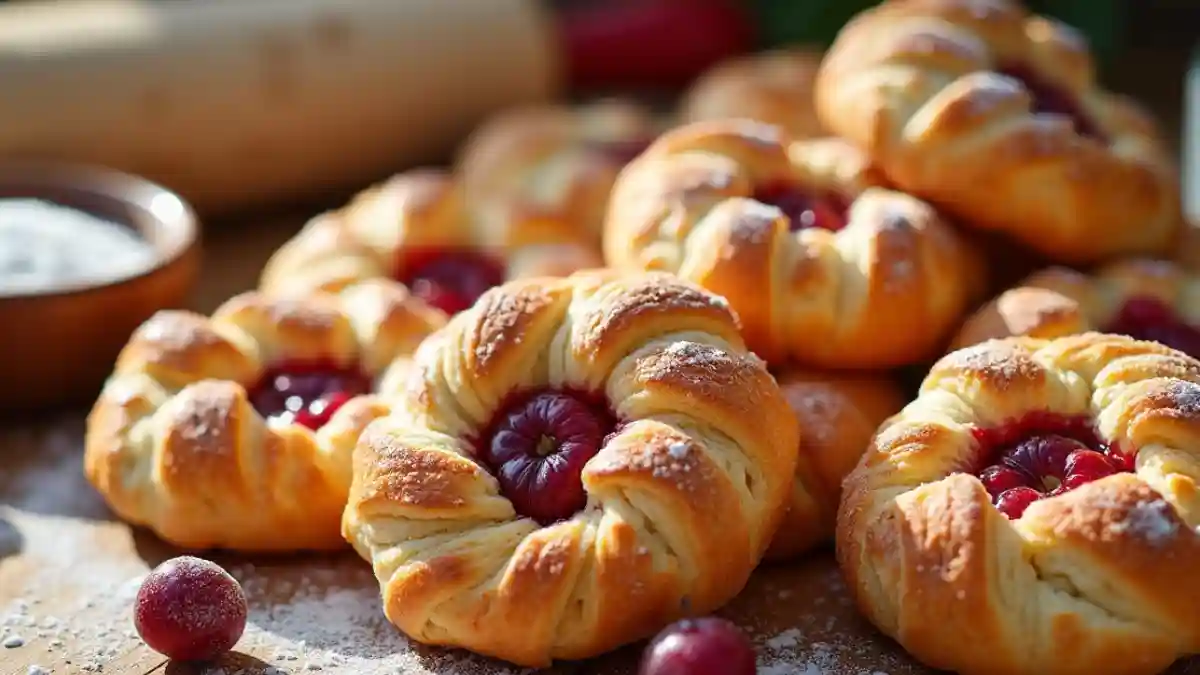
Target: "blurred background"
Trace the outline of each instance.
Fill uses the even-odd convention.
[[[179,189],[207,215],[338,199],[366,182],[415,164],[445,161],[475,124],[498,108],[537,101],[630,92],[665,105],[704,68],[735,53],[797,45],[826,46],[849,17],[874,3],[867,0],[509,0],[410,0],[405,2],[290,0],[0,0],[0,79],[5,85],[5,111],[0,111],[0,157],[40,156],[98,163],[147,176]],[[1140,99],[1159,116],[1172,140],[1182,140],[1185,74],[1200,31],[1200,0],[1031,0],[1026,5],[1078,27],[1092,43],[1102,80],[1112,88]],[[274,180],[242,181],[236,174],[257,171],[279,174]],[[212,167],[244,162],[239,171],[217,178]],[[351,159],[326,161],[335,146]],[[315,26],[306,37],[297,33],[307,21]],[[296,161],[298,143],[312,146]]]

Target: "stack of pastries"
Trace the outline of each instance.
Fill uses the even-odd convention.
[[[765,560],[781,565],[830,542],[863,615],[923,663],[968,674],[1151,673],[1200,650],[1200,585],[1189,582],[1200,544],[1200,281],[1192,270],[1196,238],[1182,220],[1177,170],[1152,118],[1135,103],[1099,88],[1085,41],[1071,29],[1006,0],[892,0],[856,16],[825,53],[802,47],[721,64],[687,91],[672,121],[625,100],[508,111],[476,131],[450,170],[412,170],[365,190],[340,209],[317,216],[267,262],[259,288],[229,300],[211,316],[164,311],[134,333],[89,418],[85,472],[119,515],[182,547],[274,551],[351,547],[374,566],[387,619],[418,642],[465,648],[529,667],[589,657],[650,636],[677,618],[719,610]],[[897,376],[923,373],[915,392]]]

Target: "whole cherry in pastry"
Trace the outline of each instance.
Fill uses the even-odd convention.
[[[638,675],[756,675],[756,654],[753,645],[740,629],[730,621],[717,617],[704,617],[679,621],[664,629],[653,639],[644,652],[639,666]]]
[[[1108,264],[1088,274],[1061,267],[1053,267],[1038,271],[995,298],[966,319],[954,341],[954,346],[965,346],[993,338],[1017,335],[1052,337],[1094,331],[1118,334],[1161,343],[1195,357],[1200,357],[1200,333],[1195,322],[1200,315],[1200,307],[1194,306],[1194,288],[1200,288],[1200,278],[1191,271],[1169,261],[1148,259],[1127,259]]]
[[[247,599],[240,584],[224,569],[210,561],[190,556],[182,556],[164,562],[151,571],[142,582],[134,602],[134,625],[139,635],[150,648],[172,659],[183,661],[207,661],[215,659],[233,648],[244,633],[248,614]]]
[[[965,674],[1076,675],[1083,673],[1158,674],[1180,657],[1200,653],[1200,585],[1186,572],[1200,565],[1200,520],[1194,487],[1200,479],[1200,361],[1163,345],[1120,335],[1089,332],[1054,338],[1012,337],[990,340],[948,353],[931,368],[915,399],[881,425],[858,466],[846,477],[837,528],[837,560],[862,612],[880,629],[928,667]],[[1065,629],[1073,646],[1068,659],[1061,658]]]
[[[406,284],[415,295],[450,315],[470,307],[485,291],[510,279],[564,275],[583,268],[599,267],[602,263],[594,241],[579,234],[563,215],[547,214],[531,205],[493,204],[481,198],[456,175],[443,171],[419,169],[399,174],[360,193],[339,209],[318,215],[270,257],[260,280],[260,289],[272,295],[302,295],[316,290],[334,291],[365,280],[387,278]]]
[[[531,517],[544,525],[571,517],[586,505],[586,494],[581,479],[583,468],[598,452],[614,425],[611,414],[602,406],[575,392],[542,392],[519,398],[499,411],[495,428],[489,434],[481,455],[499,480],[501,489],[519,514]]]
[[[1074,418],[1032,413],[1025,418],[998,427],[976,430],[976,441],[988,464],[977,474],[999,511],[1010,518],[1020,518],[1030,504],[1044,497],[1055,496],[1089,482],[1122,471],[1132,470],[1132,458],[1111,448],[1097,437],[1086,418]]]
[[[337,410],[354,397],[369,393],[372,387],[371,378],[355,366],[346,367],[324,360],[299,360],[282,362],[269,368],[249,390],[249,399],[254,408],[265,418],[286,423],[294,422],[313,430],[322,428]]]
[[[1005,0],[902,0],[875,4],[846,23],[822,60],[815,84],[815,106],[822,123],[833,133],[869,151],[875,164],[897,188],[933,203],[965,227],[1012,238],[1051,262],[1091,266],[1120,256],[1167,255],[1184,222],[1174,153],[1152,115],[1136,102],[1101,88],[1087,38],[1079,31],[1052,18],[1031,13],[1022,3]]]
[[[766,365],[745,347],[735,315],[724,300],[670,274],[596,270],[559,278],[510,281],[498,287],[420,346],[402,399],[391,416],[370,426],[354,450],[351,493],[344,512],[343,532],[359,554],[373,563],[388,619],[416,641],[466,649],[528,667],[547,667],[555,660],[582,660],[649,637],[685,614],[714,612],[737,594],[762,559],[789,504],[800,444],[797,419]]]
[[[317,292],[300,296],[272,296],[252,291],[227,300],[210,317],[184,311],[161,311],[134,331],[88,418],[84,454],[85,475],[122,519],[148,528],[170,543],[189,549],[219,548],[252,551],[343,548],[339,524],[350,482],[350,456],[362,428],[390,410],[389,396],[399,390],[418,343],[445,323],[447,315],[417,298],[399,283],[380,279],[347,286],[337,293]]]
[[[404,270],[399,280],[407,285],[415,295],[448,314],[455,314],[468,308],[486,291],[504,281],[505,271],[503,267],[486,254],[468,249],[420,249],[405,253],[406,261],[399,267]]]
[[[608,264],[622,270],[667,270],[726,298],[741,318],[748,345],[767,361],[830,370],[895,368],[934,356],[980,290],[985,276],[981,256],[929,204],[888,188],[862,152],[838,138],[792,141],[780,127],[745,119],[696,122],[669,130],[621,174],[613,190],[603,245]]]

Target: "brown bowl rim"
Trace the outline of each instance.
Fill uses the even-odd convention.
[[[93,210],[65,203],[46,195],[60,189],[64,194],[86,194],[117,203],[143,216],[142,221],[157,230],[171,231],[175,236],[165,250],[155,244],[155,263],[149,266],[102,282],[82,282],[11,294],[0,293],[0,306],[34,301],[85,295],[140,282],[177,262],[198,244],[200,232],[199,219],[193,206],[178,193],[160,184],[140,176],[105,167],[78,163],[43,160],[22,160],[0,159],[0,199],[4,199],[3,190],[9,186],[28,187],[28,198],[41,200],[94,215],[100,215]],[[154,201],[163,197],[174,199],[178,212],[166,216],[153,206]]]

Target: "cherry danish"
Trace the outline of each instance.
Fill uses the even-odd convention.
[[[743,343],[735,315],[721,298],[666,273],[627,274],[598,269],[562,278],[507,282],[457,317],[418,350],[403,398],[392,416],[371,425],[354,450],[351,493],[344,512],[343,533],[378,576],[386,618],[417,642],[463,648],[531,668],[544,668],[556,660],[581,660],[651,636],[690,612],[711,613],[738,594],[764,556],[787,505],[797,465],[799,426],[773,376]],[[707,652],[693,646],[681,652],[663,645],[663,667]]]
[[[500,203],[485,198],[461,176],[434,169],[413,169],[364,190],[339,209],[317,216],[270,257],[260,280],[260,289],[272,295],[301,295],[317,291],[334,291],[365,280],[389,278],[409,285],[414,294],[450,314],[464,310],[488,289],[510,279],[561,275],[602,265],[595,243],[567,213],[550,213],[526,191],[522,199],[509,195]]]
[[[1094,672],[1157,675],[1179,658],[1200,653],[1200,582],[1187,572],[1200,563],[1200,518],[1193,508],[1200,466],[1200,361],[1163,345],[1119,335],[1091,332],[1054,338],[1011,337],[987,341],[949,353],[932,366],[915,399],[881,425],[865,455],[845,480],[837,527],[837,560],[861,611],[881,630],[930,668],[967,675],[1074,675]],[[1069,660],[1061,658],[1064,639],[1072,644]]]
[[[993,338],[1017,335],[1051,337],[1094,331],[1118,334],[1161,343],[1195,357],[1200,357],[1200,330],[1186,318],[1197,314],[1191,307],[1191,289],[1200,281],[1193,272],[1168,261],[1147,259],[1131,259],[1108,264],[1088,275],[1068,268],[1054,267],[1038,271],[985,305],[965,321],[954,341],[955,346],[965,346]]]
[[[815,83],[815,105],[820,120],[833,134],[869,151],[874,164],[896,188],[930,202],[965,227],[1015,240],[1048,262],[1084,266],[1133,255],[1167,256],[1184,223],[1174,149],[1165,139],[1157,120],[1137,102],[1102,89],[1085,35],[1050,17],[1032,14],[1023,3],[1004,0],[893,0],[866,9],[846,23],[823,59]]]
[[[622,173],[613,190],[604,243],[606,262],[617,269],[670,271],[727,299],[742,320],[749,347],[769,362],[829,370],[886,369],[934,357],[980,288],[985,273],[976,250],[928,204],[888,188],[861,151],[838,139],[793,141],[778,127],[750,120],[718,120],[688,124],[668,131]]]
[[[348,286],[338,292],[282,297],[253,292],[230,298],[209,317],[185,311],[162,311],[138,328],[120,354],[113,373],[88,416],[83,467],[87,477],[121,519],[147,527],[168,542],[182,548],[275,552],[345,548],[339,525],[350,485],[350,455],[364,426],[391,410],[388,401],[400,390],[417,344],[447,321],[445,314],[421,301],[397,282],[381,279]]]

